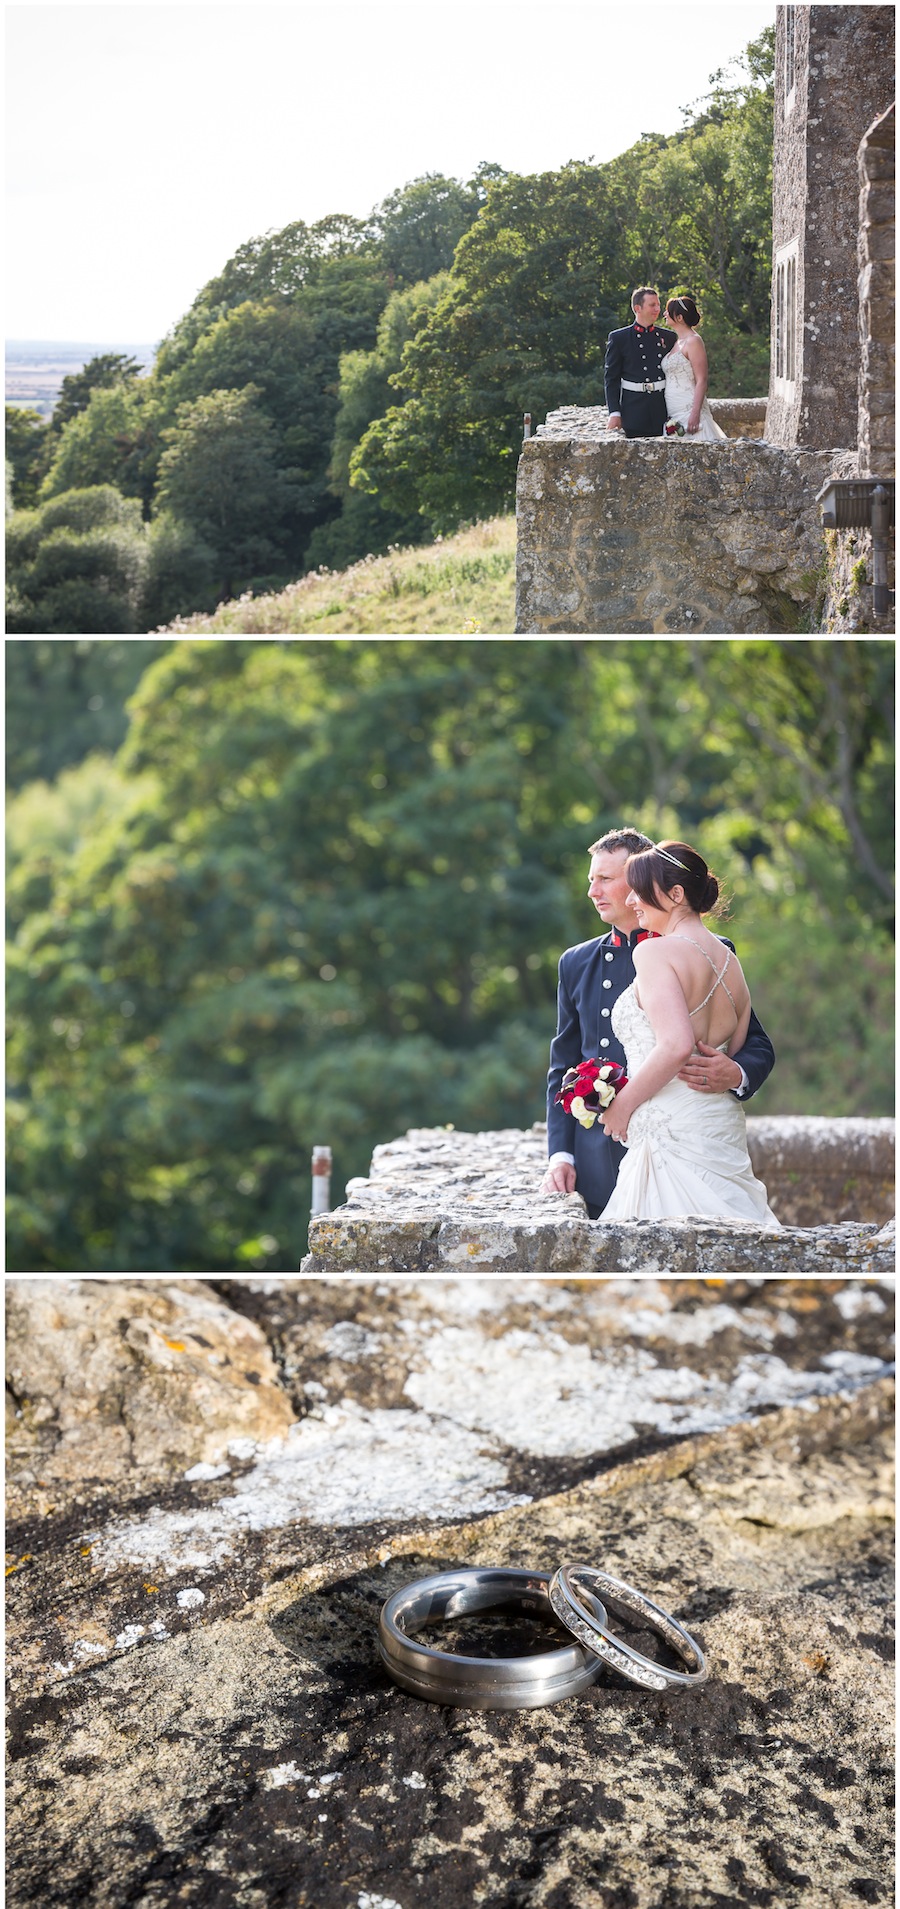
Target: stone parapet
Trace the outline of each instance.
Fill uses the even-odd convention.
[[[816,451],[752,441],[715,443],[608,438],[596,423],[587,431],[558,412],[552,430],[523,443],[517,481],[517,632],[524,634],[744,634],[816,629],[825,562],[821,512],[815,496],[828,477],[854,475],[855,453],[830,450]]]
[[[573,406],[558,407],[548,414],[544,423],[538,427],[534,435],[542,440],[557,440],[577,438],[607,441],[609,412],[606,406]],[[710,410],[716,422],[729,438],[763,438],[765,430],[767,398],[745,398],[709,399]]]
[[[780,1233],[751,1225],[693,1219],[613,1224],[589,1221],[581,1196],[543,1195],[539,1188],[546,1161],[546,1130],[541,1122],[530,1130],[467,1134],[445,1129],[417,1129],[375,1151],[369,1179],[350,1181],[345,1205],[309,1224],[309,1254],[300,1269],[308,1274],[352,1272],[367,1276],[478,1273],[523,1276],[680,1276],[726,1278],[800,1275],[827,1277],[885,1274],[893,1265],[893,1233],[887,1219],[893,1122],[747,1121],[755,1168],[771,1187],[774,1209],[781,1197],[786,1223]],[[798,1217],[813,1213],[824,1224],[798,1224]]]
[[[889,1223],[895,1212],[895,1123],[893,1119],[762,1116],[747,1115],[748,1148],[755,1172],[766,1184],[772,1206],[783,1225],[804,1227],[849,1222]]]

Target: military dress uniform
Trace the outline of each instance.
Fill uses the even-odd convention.
[[[649,932],[638,929],[629,934],[617,929],[569,949],[560,958],[557,1032],[551,1045],[547,1100],[548,1154],[566,1153],[574,1157],[577,1190],[586,1200],[590,1217],[598,1217],[611,1197],[626,1149],[608,1137],[598,1121],[588,1130],[554,1102],[565,1072],[587,1058],[615,1061],[626,1066],[625,1052],[613,1032],[611,1022],[613,1005],[635,979],[634,948]],[[744,1047],[733,1057],[742,1069],[748,1085],[739,1097],[745,1102],[763,1085],[775,1062],[774,1048],[753,1011]],[[722,944],[733,951],[733,944],[721,935]]]
[[[633,325],[609,333],[605,359],[605,394],[609,413],[621,413],[623,431],[627,437],[660,437],[666,422],[665,379],[661,366],[663,358],[674,348],[678,338],[674,332],[655,326],[646,328],[636,321]]]

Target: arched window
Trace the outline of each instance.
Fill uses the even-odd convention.
[[[799,356],[798,310],[799,240],[795,239],[776,250],[773,293],[775,321],[774,352],[774,390],[790,402],[794,398]]]
[[[783,7],[784,25],[784,90],[785,112],[789,112],[794,105],[795,95],[795,52],[796,10],[793,4]]]

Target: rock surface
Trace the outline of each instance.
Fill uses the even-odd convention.
[[[43,1420],[15,1419],[8,1645],[12,1687],[7,1900],[18,1905],[222,1905],[222,1909],[469,1909],[469,1905],[530,1904],[563,1909],[719,1909],[733,1903],[825,1909],[890,1900],[890,1380],[890,1290],[857,1282],[514,1282],[467,1277],[447,1283],[280,1280],[166,1283],[167,1303],[233,1315],[225,1343],[265,1345],[292,1432],[274,1437],[264,1396],[221,1472],[209,1461],[203,1369],[193,1398],[174,1367],[134,1401],[118,1474],[62,1469],[51,1501],[35,1473],[67,1440],[65,1366],[53,1394],[48,1349],[55,1299],[92,1323],[94,1360],[114,1371],[119,1330],[157,1321],[158,1282],[23,1281],[13,1304],[27,1311],[30,1288],[45,1288],[31,1338],[15,1342],[21,1382],[42,1373]],[[539,1712],[475,1713],[420,1703],[389,1683],[373,1652],[378,1606],[392,1589],[431,1570],[478,1561],[551,1568],[563,1557],[597,1562],[642,1585],[699,1634],[713,1671],[702,1691],[653,1696],[605,1675],[580,1698]],[[456,1646],[478,1651],[523,1649],[518,1619],[460,1625]],[[152,1430],[161,1411],[171,1427],[163,1454]]]
[[[536,634],[769,633],[815,627],[816,599],[824,572],[823,530],[816,495],[827,477],[853,474],[856,454],[849,451],[815,450],[749,441],[718,443],[603,438],[595,431],[583,436],[563,421],[555,438],[547,432],[523,443],[517,478],[517,633]]]
[[[249,1431],[256,1440],[285,1432],[292,1419],[267,1342],[257,1326],[221,1302],[203,1282],[60,1281],[38,1278],[7,1281],[7,1398],[13,1409],[13,1446],[26,1448],[42,1476],[56,1487],[67,1481],[119,1479],[128,1466],[138,1469],[147,1482],[169,1475],[177,1463],[206,1463],[221,1456],[227,1444]]]
[[[344,1205],[310,1223],[305,1273],[427,1274],[472,1270],[513,1275],[554,1274],[723,1277],[804,1274],[811,1276],[889,1273],[893,1262],[893,1234],[884,1222],[892,1207],[893,1122],[887,1121],[748,1120],[748,1138],[756,1169],[770,1187],[773,1208],[791,1222],[779,1233],[741,1224],[687,1220],[614,1224],[589,1221],[581,1196],[546,1196],[539,1191],[546,1162],[546,1127],[467,1134],[446,1128],[418,1129],[374,1151],[369,1179],[349,1181]],[[840,1214],[867,1213],[867,1219],[815,1226],[797,1225],[799,1216],[827,1215],[829,1199]]]

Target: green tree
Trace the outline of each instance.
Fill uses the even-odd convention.
[[[8,718],[6,741],[6,784],[14,792],[29,782],[41,784],[41,801],[50,800],[47,787],[89,755],[111,755],[123,744],[128,728],[126,704],[148,666],[171,646],[171,640],[132,640],[125,642],[79,638],[72,640],[7,641],[5,648],[5,684]],[[33,822],[16,846],[23,853],[39,826],[33,805],[22,810]]]
[[[243,390],[252,384],[257,393],[259,410],[269,419],[278,471],[280,502],[273,495],[268,513],[272,561],[285,581],[303,568],[303,554],[313,529],[336,511],[328,486],[329,449],[338,405],[337,391],[341,353],[372,346],[387,291],[386,281],[363,254],[336,251],[319,264],[316,280],[292,301],[270,297],[266,303],[246,301],[215,316],[174,370],[159,379],[159,401],[170,429],[174,426],[177,406],[222,390]]]
[[[152,631],[172,623],[178,616],[215,609],[217,600],[216,580],[221,568],[214,545],[191,525],[180,520],[168,511],[162,510],[147,528],[147,549],[140,596],[140,628]]]
[[[459,240],[475,220],[486,201],[488,186],[505,177],[502,167],[483,161],[468,184],[438,173],[424,174],[391,193],[372,214],[369,228],[376,239],[383,264],[393,284],[400,287],[417,284],[450,267]]]
[[[219,594],[229,596],[268,563],[277,549],[270,531],[290,508],[291,489],[279,468],[273,426],[259,406],[259,387],[249,383],[239,390],[218,390],[178,408],[178,424],[162,433],[166,447],[160,463],[157,504],[191,526],[215,553],[219,568]]]
[[[86,410],[95,389],[111,387],[140,377],[142,368],[137,360],[120,353],[105,353],[90,359],[79,372],[69,374],[63,378],[59,397],[54,407],[51,422],[53,431],[59,433],[70,420]]]
[[[327,262],[344,260],[359,251],[371,260],[374,250],[363,223],[336,213],[308,227],[302,220],[245,242],[215,277],[204,286],[191,307],[160,346],[155,365],[164,379],[188,361],[202,335],[231,310],[244,304],[295,303],[300,295],[317,283]]]
[[[16,512],[7,524],[7,630],[10,634],[54,632],[104,634],[128,633],[137,627],[145,557],[145,544],[139,502],[124,497],[110,485],[69,490],[32,511]]]
[[[338,404],[328,474],[329,491],[341,500],[340,517],[316,528],[306,550],[306,565],[341,568],[370,553],[384,552],[390,544],[421,542],[425,528],[417,509],[405,513],[385,506],[380,498],[350,485],[350,458],[369,425],[385,411],[392,397],[391,380],[400,371],[405,344],[423,325],[449,283],[447,272],[439,272],[429,281],[393,292],[381,315],[374,350],[345,352],[340,359]]]
[[[50,446],[50,427],[36,410],[20,406],[6,405],[6,458],[12,468],[13,506],[23,510],[37,503],[39,486],[46,470]]]
[[[40,491],[42,501],[71,490],[112,483],[127,497],[140,497],[148,514],[159,438],[154,412],[153,391],[144,381],[124,380],[113,385],[98,385],[90,391],[86,404],[72,414],[69,421],[55,438],[52,458]]]

